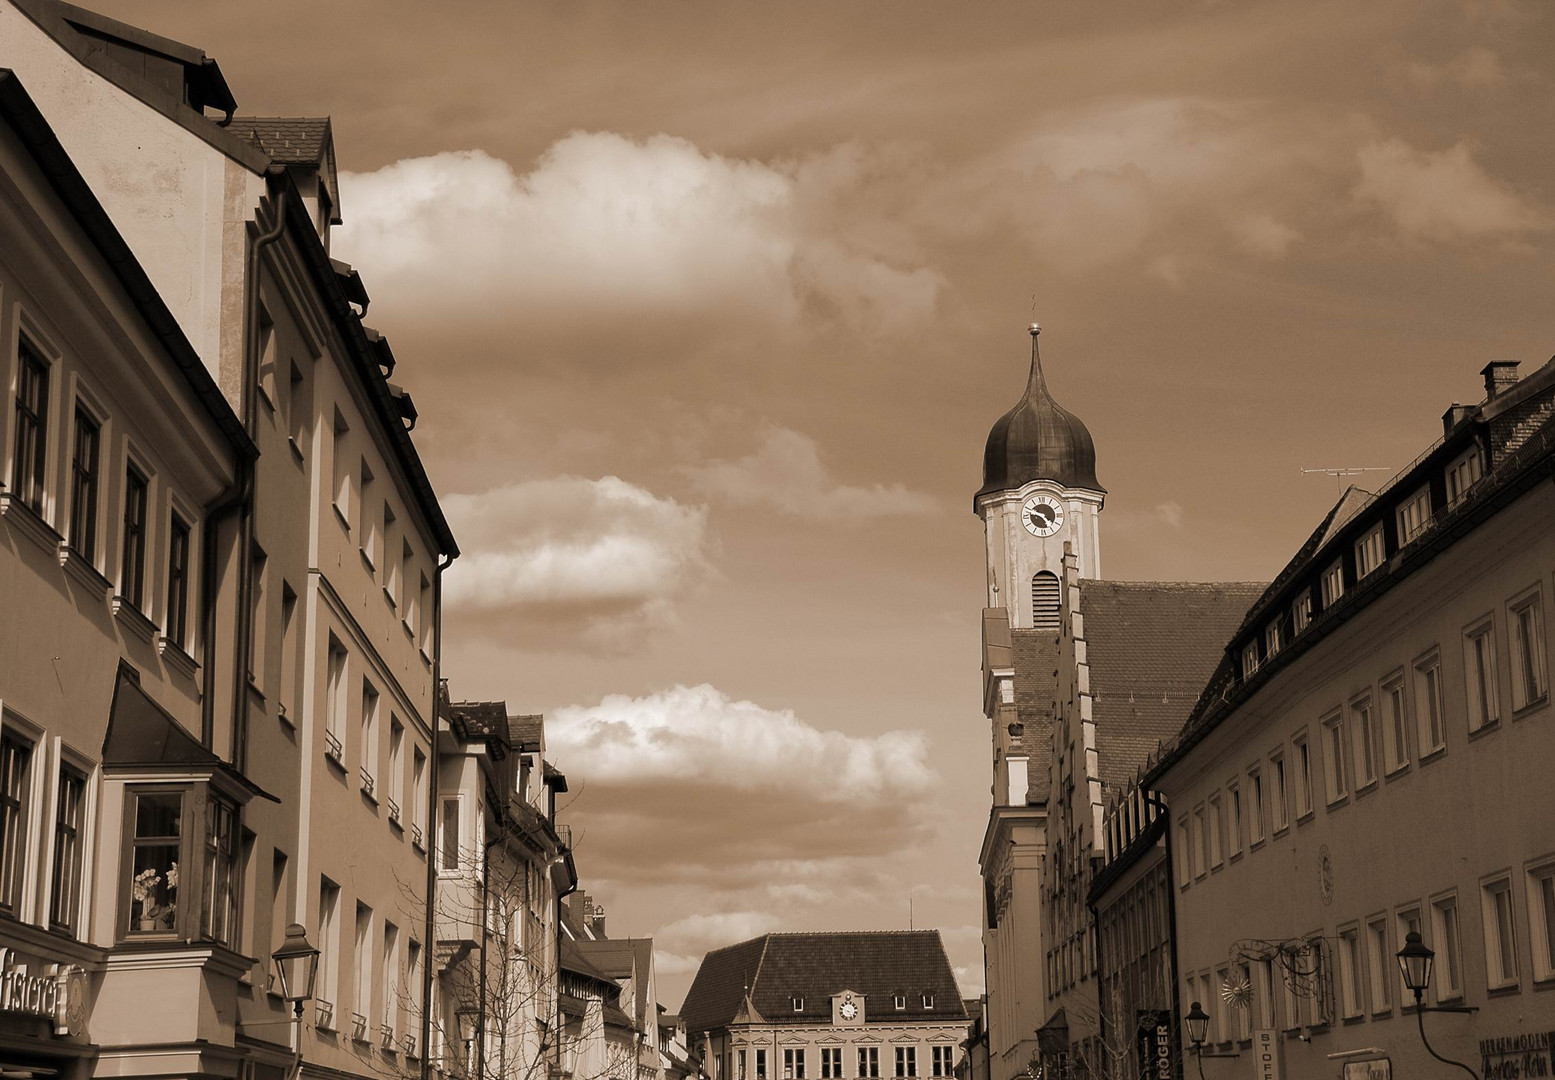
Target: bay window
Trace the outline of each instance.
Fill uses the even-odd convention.
[[[238,807],[204,783],[177,784],[126,788],[126,854],[122,879],[120,938],[167,937],[182,940],[195,938],[228,946],[236,944],[240,862],[237,851]],[[187,871],[190,866],[199,868],[192,878]]]

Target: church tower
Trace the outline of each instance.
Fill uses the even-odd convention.
[[[1011,629],[1057,629],[1065,544],[1075,552],[1080,577],[1093,579],[1101,576],[1099,518],[1106,493],[1095,476],[1095,452],[1090,434],[1080,419],[1057,404],[1048,391],[1038,348],[1039,325],[1032,324],[1029,331],[1032,342],[1031,367],[1025,394],[991,429],[985,446],[983,483],[973,503],[985,525],[988,607],[1006,609]]]

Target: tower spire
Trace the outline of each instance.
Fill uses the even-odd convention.
[[[1039,392],[1043,396],[1047,396],[1048,391],[1045,382],[1045,377],[1041,364],[1038,340],[1041,330],[1040,325],[1034,321],[1030,325],[1028,329],[1032,342],[1032,356],[1031,367],[1026,394],[1027,399],[1035,399]]]

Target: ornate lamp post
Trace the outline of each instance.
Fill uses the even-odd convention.
[[[1195,1054],[1200,1080],[1204,1078],[1202,1063],[1210,1016],[1202,1009],[1200,1002],[1194,1000],[1184,1021],[1190,1043]]]
[[[280,988],[280,998],[294,1005],[294,1017],[299,1020],[304,1010],[304,1003],[313,997],[320,951],[309,943],[303,925],[293,923],[286,928],[284,942],[271,954]]]
[[[473,1065],[473,1049],[476,1036],[479,1017],[479,1011],[473,1008],[458,1008],[456,1012],[456,1018],[465,1054],[465,1073],[469,1078]]]
[[[1419,932],[1411,931],[1406,935],[1405,946],[1396,954],[1405,986],[1413,992],[1415,1007],[1422,1042],[1430,1055],[1438,1061],[1461,1069],[1476,1080],[1481,1079],[1468,1065],[1442,1056],[1431,1047],[1426,1036],[1423,1017],[1426,1012],[1471,1013],[1478,1011],[1475,1007],[1459,1006],[1438,1006],[1428,1007],[1423,1005],[1423,994],[1429,984],[1435,953],[1425,945]]]

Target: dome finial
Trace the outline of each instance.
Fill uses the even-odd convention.
[[[1041,330],[1040,325],[1034,321],[1029,326],[1028,330],[1032,341],[1032,353],[1031,368],[1028,380],[1027,397],[1032,398],[1038,395],[1046,395],[1045,374],[1042,370],[1038,341]]]

